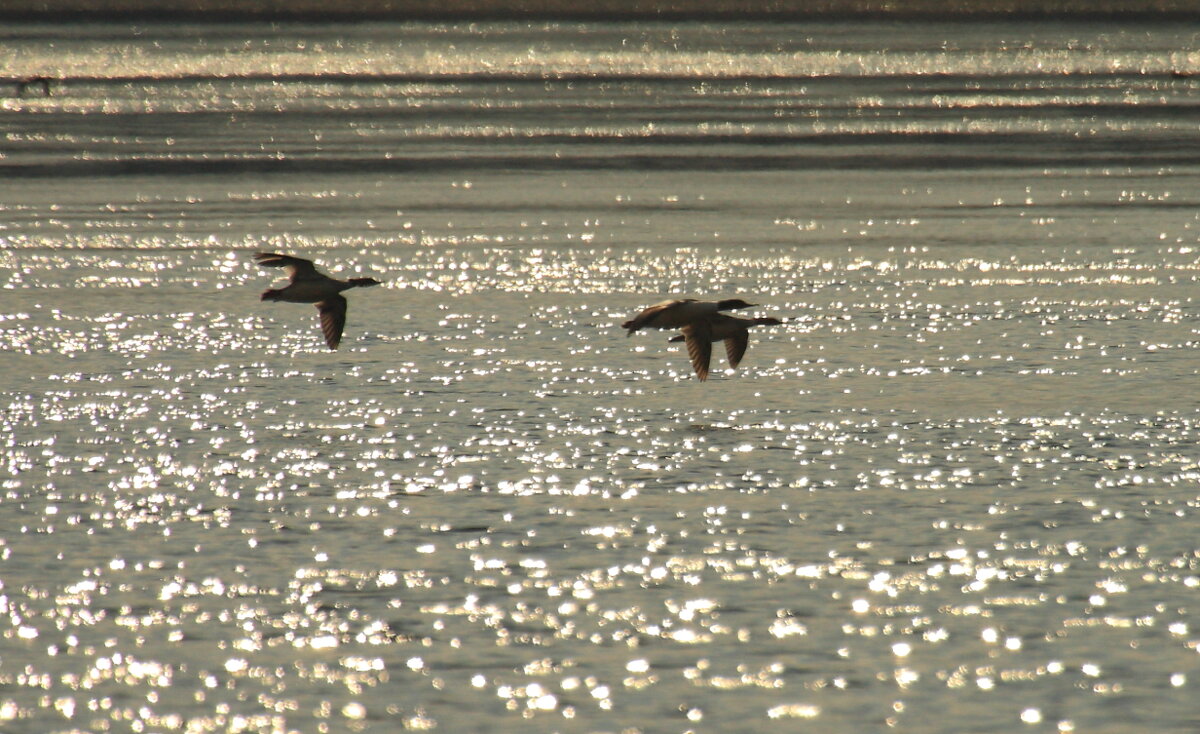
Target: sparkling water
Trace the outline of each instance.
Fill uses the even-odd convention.
[[[0,106],[0,585],[0,727],[6,732],[93,731],[794,732],[1195,732],[1197,725],[1200,473],[1197,323],[1200,45],[1191,26],[1079,24],[808,23],[5,26],[0,64],[13,79],[48,77],[51,94],[15,90]],[[786,324],[755,329],[743,365],[729,372],[716,346],[711,379],[700,383],[669,331],[625,335],[619,324],[648,304],[680,297],[742,297]],[[312,306],[258,300],[282,275],[253,264],[258,250],[305,256],[336,277],[378,277],[383,287],[352,291],[342,349],[326,350]]]

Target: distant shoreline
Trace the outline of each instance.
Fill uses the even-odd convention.
[[[148,10],[146,0],[7,0],[0,9],[1,19],[52,22],[83,20],[143,21],[185,19],[215,22],[257,20],[367,21],[521,19],[608,20],[820,20],[824,19],[929,20],[1118,20],[1135,21],[1200,20],[1200,5],[1194,0],[956,0],[733,0],[483,0],[360,0],[344,5],[326,0],[159,0]]]

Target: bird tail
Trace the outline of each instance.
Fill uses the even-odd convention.
[[[379,285],[380,282],[372,278],[366,277],[368,278],[352,278],[347,281],[350,287],[365,287]]]
[[[275,301],[279,300],[279,295],[280,291],[275,289],[270,289],[263,292],[260,300],[265,301]]]

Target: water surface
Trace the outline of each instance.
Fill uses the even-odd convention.
[[[1195,732],[1197,553],[1197,226],[1196,32],[1185,25],[632,24],[6,27],[0,55],[13,77],[51,76],[52,96],[10,96],[1,106],[0,417],[4,440],[0,525],[0,711],[5,731],[638,731]],[[666,295],[742,296],[788,324],[756,331],[744,365],[699,384],[667,332],[625,336],[618,323]],[[353,292],[342,350],[325,350],[311,306],[259,302],[278,274],[252,264],[260,249],[310,256],[339,277],[374,275],[385,287]]]

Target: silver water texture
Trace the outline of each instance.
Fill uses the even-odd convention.
[[[631,731],[1196,732],[1198,593],[1197,205],[1196,36],[1184,27],[881,25],[476,25],[10,28],[0,52],[12,76],[53,76],[52,96],[9,97],[1,107],[0,308],[0,717],[3,731]],[[699,384],[666,332],[625,337],[618,323],[664,294],[741,295],[788,324],[756,330],[744,365]],[[257,301],[277,275],[252,265],[257,249],[308,255],[339,276],[376,275],[386,286],[352,293],[343,349],[324,350],[312,307]]]

